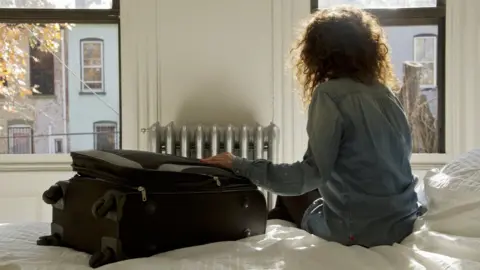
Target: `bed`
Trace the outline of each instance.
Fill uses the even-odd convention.
[[[225,242],[178,250],[146,258],[121,262],[98,268],[121,270],[125,269],[200,270],[269,269],[273,270],[288,269],[302,270],[307,269],[367,269],[371,270],[427,269],[438,269],[461,270],[480,269],[480,238],[461,237],[433,232],[422,226],[401,244],[390,247],[380,247],[369,249],[358,247],[346,247],[325,241],[293,227],[289,224],[278,220],[270,221],[267,234],[235,242]],[[49,225],[45,223],[33,223],[29,224],[1,224],[0,229],[0,270],[44,269],[53,270],[79,270],[88,269],[88,255],[65,248],[36,246],[35,242],[38,236],[48,233]]]
[[[416,269],[439,270],[480,270],[480,150],[462,157],[444,167],[443,169],[427,176],[419,192],[428,205],[429,211],[417,221],[415,231],[400,244],[367,249],[360,247],[347,247],[326,241],[295,228],[283,221],[275,220],[269,222],[266,234],[234,242],[223,242],[177,250],[147,258],[125,261],[104,266],[97,269],[104,270],[142,269],[211,270],[264,269],[276,270],[291,269],[298,270],[323,269],[344,270],[348,269],[389,270]],[[28,224],[0,224],[0,270],[38,270],[42,269],[55,270],[77,270],[88,269],[88,255],[65,248],[53,247],[42,247],[35,244],[37,237],[49,233],[49,223],[32,223]]]

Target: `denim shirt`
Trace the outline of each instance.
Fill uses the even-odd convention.
[[[399,101],[389,89],[381,84],[367,85],[344,78],[329,81],[319,85],[315,91],[309,108],[307,130],[309,139],[308,148],[303,161],[290,164],[274,164],[265,160],[252,161],[236,157],[233,162],[234,171],[247,178],[260,187],[280,195],[289,196],[299,195],[318,189],[323,198],[323,206],[312,212],[306,217],[318,222],[318,227],[322,223],[328,227],[328,234],[319,236],[325,239],[348,245],[356,244],[365,246],[390,245],[401,240],[411,233],[418,209],[417,196],[414,190],[416,181],[409,162],[412,148],[412,139],[405,113]]]

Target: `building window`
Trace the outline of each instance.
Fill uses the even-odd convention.
[[[63,140],[61,139],[55,139],[54,142],[54,153],[56,154],[65,152],[63,150]]]
[[[420,85],[424,88],[435,88],[436,86],[437,66],[436,62],[437,54],[437,39],[436,35],[418,35],[414,37],[414,44],[413,48],[414,56],[414,61],[422,64],[423,68]]]
[[[64,149],[64,139],[61,137],[56,136],[53,136],[49,137],[49,149],[50,147],[49,153],[53,154],[57,154],[66,153]]]
[[[117,124],[114,122],[106,121],[94,122],[94,148],[97,150],[112,150],[117,148]]]
[[[54,57],[51,52],[45,51],[40,50],[38,45],[36,46],[30,47],[30,83],[31,87],[35,87],[36,91],[33,92],[33,95],[55,95],[54,82]]]
[[[81,41],[81,81],[81,86],[82,92],[99,92],[104,91],[104,79],[103,46],[103,41],[98,39],[86,39]]]
[[[32,144],[33,146],[32,138],[33,140],[33,129],[28,125],[12,125],[8,127],[8,150],[9,154],[33,154],[33,149]]]

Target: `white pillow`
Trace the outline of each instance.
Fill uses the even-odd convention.
[[[424,180],[424,187],[428,211],[422,218],[431,230],[448,234],[472,237],[480,237],[480,148],[469,152],[463,155],[446,165],[440,170],[427,174]]]

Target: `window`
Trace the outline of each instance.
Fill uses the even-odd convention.
[[[117,144],[116,140],[117,134],[117,124],[113,122],[103,121],[105,122],[98,122],[94,123],[94,148],[97,150],[112,150],[117,148]]]
[[[327,8],[336,5],[351,5],[362,8],[367,9],[378,9],[401,8],[414,8],[437,7],[437,0],[313,0],[318,5],[313,9],[323,8]]]
[[[32,88],[35,88],[34,95],[55,95],[54,82],[54,58],[53,54],[47,51],[42,51],[38,43],[35,45],[30,47],[30,84]]]
[[[86,150],[98,147],[103,148],[117,148],[121,146],[120,126],[121,120],[120,109],[119,8],[119,0],[6,0],[0,2],[0,154],[66,154],[70,151]],[[69,156],[38,157],[31,155],[17,160],[24,163],[45,162],[63,160],[69,163]],[[92,123],[106,121],[115,124],[106,127],[100,125],[92,131]],[[13,162],[20,156],[12,156],[10,161],[5,157],[8,162]],[[10,119],[18,119],[13,126]],[[25,122],[29,124],[24,126],[16,126]],[[108,95],[100,94],[108,91]]]
[[[22,125],[12,125],[8,127],[8,154],[29,154],[33,153],[32,144],[32,127],[28,125]]]
[[[81,40],[81,52],[82,77],[81,86],[82,91],[86,92],[95,91],[103,91],[104,87],[103,86],[104,81],[103,78],[103,41],[99,40]]]
[[[21,1],[15,0],[5,0],[0,2],[0,8],[21,9],[25,8],[30,9],[111,9],[114,5],[118,5],[117,1],[107,0],[43,0],[25,0]]]
[[[406,111],[412,131],[414,153],[445,153],[445,48],[445,0],[439,0],[340,0],[312,0],[312,12],[317,9],[330,7],[335,5],[348,4],[363,8],[376,16],[383,27],[388,38],[390,54],[395,73],[403,85],[399,97],[403,104],[414,104],[414,106],[405,106]],[[404,83],[414,80],[415,83]]]
[[[50,137],[50,147],[49,145],[50,150],[50,154],[60,154],[65,153],[64,148],[64,138],[62,137],[58,137],[54,135],[53,135],[51,136]]]
[[[413,54],[414,61],[418,63],[422,64],[423,67],[421,80],[420,84],[422,88],[435,88],[436,86],[437,66],[436,62],[437,54],[436,52],[437,48],[437,39],[436,35],[418,35],[414,37]]]
[[[63,140],[61,139],[55,139],[54,142],[55,149],[54,153],[56,154],[60,153],[63,153]]]

